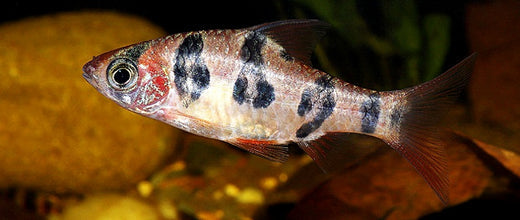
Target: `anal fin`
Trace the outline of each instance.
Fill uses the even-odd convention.
[[[297,143],[302,150],[313,159],[320,168],[325,172],[330,172],[337,171],[354,164],[368,155],[374,152],[378,149],[378,146],[371,143],[365,145],[352,141],[351,135],[355,140],[358,136],[354,134],[335,132],[327,133],[327,134],[316,140],[299,142]]]
[[[276,162],[285,162],[289,156],[288,149],[287,145],[280,144],[274,141],[268,140],[244,139],[239,138],[227,141],[231,144],[247,151],[254,154]]]

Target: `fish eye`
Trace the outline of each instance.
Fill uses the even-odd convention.
[[[133,88],[137,81],[138,76],[138,72],[136,66],[134,62],[126,58],[120,58],[115,60],[110,63],[107,69],[107,77],[109,85],[113,88],[119,90],[127,90]]]

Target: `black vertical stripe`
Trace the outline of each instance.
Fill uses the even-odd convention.
[[[246,34],[240,52],[240,58],[244,63],[239,75],[234,84],[233,91],[233,99],[240,105],[246,102],[250,104],[255,108],[267,108],[275,99],[274,87],[265,79],[264,70],[264,61],[262,55],[262,50],[266,43],[267,37],[261,33],[252,31]]]
[[[322,123],[332,114],[335,108],[336,104],[334,96],[334,89],[333,78],[328,75],[325,75],[316,79],[314,88],[308,88],[303,91],[301,100],[299,105],[297,111],[300,116],[304,116],[310,112],[314,107],[317,110],[312,120],[305,123],[296,131],[296,138],[304,138],[321,127]]]
[[[265,45],[266,41],[266,36],[258,32],[253,31],[248,34],[246,34],[244,43],[242,47],[241,48],[240,58],[246,63],[251,63],[257,66],[262,65],[263,63],[262,53],[262,49]]]
[[[395,128],[396,127],[397,127],[401,124],[401,120],[403,116],[404,113],[402,108],[401,107],[397,107],[392,111],[391,116],[391,126]]]
[[[312,101],[313,91],[309,90],[310,89],[305,89],[302,94],[301,96],[301,100],[298,106],[297,112],[299,116],[303,116],[312,110],[313,104],[312,106]]]
[[[275,99],[273,86],[269,84],[266,80],[261,80],[259,81],[258,81],[256,86],[257,94],[254,98],[253,101],[253,107],[256,108],[265,108],[269,106],[271,102]]]
[[[196,33],[186,36],[176,51],[174,70],[174,81],[177,90],[186,107],[191,103],[199,98],[203,90],[208,88],[210,81],[210,73],[201,56],[204,44],[201,34]]]
[[[365,133],[374,133],[376,129],[380,112],[380,97],[379,93],[376,92],[369,95],[367,100],[363,102],[359,111],[363,114],[361,123],[362,127],[361,126],[361,131]]]
[[[137,63],[140,57],[145,51],[149,49],[150,45],[150,43],[148,42],[143,42],[145,43],[138,44],[130,48],[124,52],[126,57]]]
[[[235,101],[239,104],[243,104],[246,98],[246,91],[248,86],[248,82],[247,78],[243,76],[239,76],[235,82],[233,92],[233,97]]]

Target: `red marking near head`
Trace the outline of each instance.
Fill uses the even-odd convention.
[[[165,99],[169,93],[170,89],[170,84],[169,79],[162,69],[159,64],[151,64],[144,69],[139,69],[140,73],[148,74],[151,76],[147,77],[145,76],[141,78],[140,87],[136,101],[136,108],[146,111],[148,110]]]

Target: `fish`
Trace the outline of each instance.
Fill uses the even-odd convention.
[[[376,91],[351,84],[312,67],[310,57],[313,49],[330,26],[326,23],[312,18],[276,21],[240,29],[202,30],[175,34],[126,46],[94,57],[83,66],[83,77],[99,92],[122,107],[143,116],[155,119],[196,135],[223,141],[259,156],[275,161],[283,162],[289,157],[288,144],[295,143],[325,171],[338,164],[330,161],[337,153],[350,148],[339,143],[322,141],[328,137],[357,133],[372,136],[382,140],[406,159],[425,180],[443,203],[447,204],[449,184],[445,148],[437,123],[439,118],[456,99],[469,82],[476,57],[472,54],[434,79],[409,88],[389,91]]]

